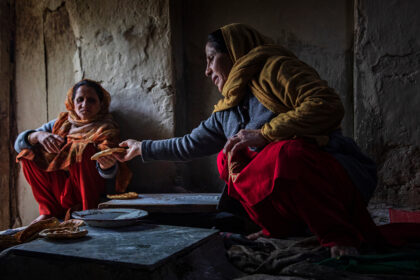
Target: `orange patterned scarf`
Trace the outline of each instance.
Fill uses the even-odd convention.
[[[68,91],[65,103],[67,112],[60,113],[54,125],[52,132],[66,139],[66,143],[61,147],[60,152],[56,154],[48,153],[38,144],[31,149],[25,149],[20,152],[16,159],[24,158],[34,161],[39,168],[46,171],[67,170],[69,166],[76,162],[80,162],[84,151],[88,144],[93,144],[99,150],[105,150],[105,149],[118,146],[119,140],[119,128],[112,118],[108,111],[111,98],[109,93],[101,87],[103,94],[103,99],[101,102],[101,108],[99,112],[93,119],[82,120],[76,115],[73,99],[73,87]],[[116,180],[116,192],[125,192],[132,175],[126,164],[119,163],[119,169]]]

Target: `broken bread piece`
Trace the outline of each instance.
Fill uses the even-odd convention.
[[[112,199],[134,199],[139,197],[138,193],[134,192],[128,192],[126,193],[110,195],[107,195],[107,198]]]
[[[57,227],[60,223],[58,219],[54,217],[52,217],[47,219],[39,221],[30,225],[24,230],[15,234],[16,239],[21,243],[30,241],[36,238],[37,237],[39,232],[43,230],[48,228]]]

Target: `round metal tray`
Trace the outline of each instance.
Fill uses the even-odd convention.
[[[139,209],[115,208],[110,209],[93,209],[82,211],[73,212],[72,215],[73,218],[84,220],[89,226],[100,227],[118,227],[131,225],[137,222],[142,218],[147,216],[149,212]]]

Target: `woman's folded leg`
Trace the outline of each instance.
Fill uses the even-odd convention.
[[[38,168],[36,164],[32,161],[22,158],[20,161],[24,175],[31,188],[36,201],[38,202],[40,215],[60,217],[65,214],[65,209],[61,206],[60,199],[61,193],[64,187],[67,177],[64,171],[59,171],[47,172]]]
[[[93,154],[97,152],[93,145],[88,145],[84,150],[81,162],[76,162],[69,167],[71,187],[68,186],[65,194],[62,199],[63,203],[70,207],[81,202],[83,210],[97,208],[100,196],[105,191],[105,180],[99,174],[96,168],[96,161],[90,159]]]
[[[301,224],[306,224],[312,232],[316,235],[323,246],[330,247],[338,246],[357,247],[363,242],[373,242],[380,239],[378,231],[370,217],[361,196],[351,182],[341,165],[331,156],[318,148],[315,144],[300,139],[277,142],[267,146],[241,173],[235,183],[229,182],[233,191],[241,194],[241,198],[251,218],[273,237],[280,237],[289,232],[291,233],[299,228]],[[254,203],[247,203],[253,198],[244,196],[244,194],[255,196],[252,191],[257,189],[268,194],[265,198]],[[273,180],[261,180],[267,176],[272,176]]]

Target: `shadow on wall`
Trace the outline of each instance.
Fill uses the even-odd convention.
[[[147,193],[174,192],[174,188],[176,179],[176,169],[174,164],[170,162],[160,161],[158,162],[144,163],[140,157],[138,157],[128,162],[128,164],[133,173],[133,177],[128,189],[130,190]],[[120,127],[121,133],[121,140],[132,139],[138,140],[149,139],[155,139],[166,138],[161,134],[166,135],[170,134],[169,131],[164,132],[165,130],[156,118],[145,112],[138,110],[133,111],[120,109],[112,112],[113,117]],[[162,174],[162,170],[166,171]]]

